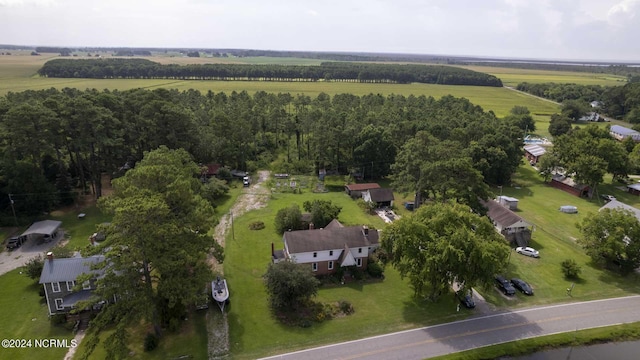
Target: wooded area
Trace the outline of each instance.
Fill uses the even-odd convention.
[[[202,80],[253,80],[276,81],[342,81],[374,83],[424,83],[453,85],[502,86],[502,82],[495,76],[460,68],[444,66],[328,62],[323,63],[319,66],[222,64],[202,64],[180,65],[174,64],[162,65],[146,59],[55,59],[47,62],[38,72],[41,76],[69,78],[96,78],[157,79]]]
[[[446,96],[438,100],[431,97],[366,95],[361,97],[350,94],[308,96],[259,92],[252,96],[245,92],[220,93],[158,89],[154,90],[109,91],[65,89],[11,93],[0,99],[0,148],[4,155],[0,161],[0,209],[6,217],[4,222],[13,221],[8,195],[13,193],[14,207],[19,215],[28,216],[50,210],[59,204],[70,204],[81,190],[101,196],[101,176],[105,173],[116,178],[142,158],[144,153],[164,145],[171,149],[185,149],[200,164],[216,163],[238,169],[253,171],[259,168],[269,168],[279,173],[312,174],[323,168],[334,174],[361,173],[367,179],[388,176],[395,162],[398,182],[410,181],[405,191],[419,190],[428,196],[475,198],[459,186],[460,180],[472,172],[489,183],[506,183],[520,162],[524,115],[514,115],[501,119],[464,99]],[[444,165],[438,160],[456,158],[454,175],[438,177],[426,171]],[[433,146],[420,148],[423,141],[429,141]],[[426,151],[426,155],[417,161],[410,160]],[[396,152],[403,156],[396,160]]]

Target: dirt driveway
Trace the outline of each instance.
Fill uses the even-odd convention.
[[[258,172],[258,179],[254,179],[255,182],[249,187],[243,188],[243,192],[238,198],[236,202],[232,207],[229,213],[223,215],[220,220],[214,231],[214,237],[224,248],[226,235],[230,232],[232,217],[238,217],[248,211],[265,207],[270,195],[270,191],[266,187],[264,183],[270,176],[270,171],[263,170]],[[223,274],[223,267],[210,256],[210,262],[213,266],[214,270]]]

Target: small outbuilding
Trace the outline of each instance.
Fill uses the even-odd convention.
[[[518,206],[518,201],[520,201],[516,198],[511,197],[507,196],[502,196],[502,195],[497,197],[497,199],[498,203],[507,208],[513,211],[517,210]]]
[[[577,196],[581,197],[585,197],[589,195],[591,189],[588,185],[578,184],[571,178],[560,174],[557,174],[552,177],[550,184],[551,186],[562,190]]]
[[[362,197],[362,193],[368,190],[373,189],[377,189],[381,188],[379,184],[375,183],[360,183],[358,184],[349,184],[345,185],[345,192],[349,195],[354,198],[358,198]]]
[[[640,195],[640,183],[633,183],[635,184],[631,184],[627,185],[627,191],[632,194],[638,196]]]
[[[381,188],[377,189],[369,189],[363,192],[362,193],[362,197],[365,202],[370,202],[376,204],[376,207],[380,208],[383,207],[392,207],[394,199],[393,190],[389,188]]]
[[[544,155],[546,152],[545,148],[539,145],[534,144],[524,145],[525,155],[525,156],[530,163],[535,164],[539,161],[540,157]]]
[[[26,236],[28,240],[29,239],[36,238],[45,242],[48,242],[58,237],[58,230],[61,225],[61,221],[51,220],[43,220],[45,221],[34,222],[26,231],[22,233],[22,236]]]
[[[490,200],[481,202],[487,209],[487,215],[493,224],[497,231],[505,237],[509,243],[524,247],[528,246],[531,236],[533,225],[529,223],[507,208],[498,203],[497,201]]]

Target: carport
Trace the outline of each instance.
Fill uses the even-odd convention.
[[[26,231],[22,233],[22,236],[26,236],[28,240],[29,239],[43,237],[43,241],[48,242],[53,239],[57,238],[57,231],[61,225],[61,221],[49,220],[45,220],[33,223]]]

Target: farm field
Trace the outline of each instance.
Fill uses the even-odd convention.
[[[476,66],[460,66],[460,67],[475,71],[487,73],[500,78],[505,86],[515,87],[519,83],[523,82],[538,83],[550,82],[561,83],[573,83],[585,85],[620,86],[626,83],[626,77],[609,74],[581,72],[543,70],[510,68],[504,67]]]

